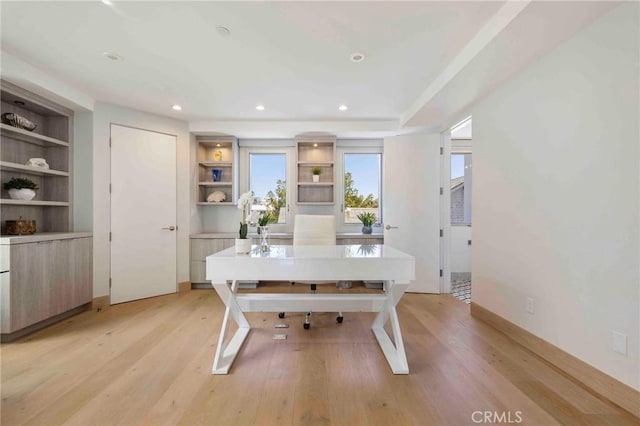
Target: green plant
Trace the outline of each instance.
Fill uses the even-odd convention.
[[[376,216],[374,213],[370,212],[361,212],[363,213],[359,213],[356,217],[362,222],[363,226],[370,227],[374,224],[376,220]]]
[[[29,179],[25,178],[15,178],[15,177],[4,183],[4,190],[17,189],[28,189],[37,190],[38,186],[34,182]]]
[[[320,175],[322,172],[322,168],[318,166],[314,166],[311,170],[312,174],[315,175]]]
[[[272,219],[274,219],[268,211],[258,218],[258,225],[261,226],[265,226],[269,223],[273,222],[274,220]]]
[[[248,226],[248,225],[249,224],[240,222],[239,237],[241,239],[245,239],[247,238]]]

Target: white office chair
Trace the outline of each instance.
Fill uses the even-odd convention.
[[[307,215],[297,214],[294,220],[293,245],[336,245],[336,228],[334,215]],[[311,289],[312,293],[316,293],[316,284],[330,283],[327,281],[322,282],[314,281],[304,281],[302,282],[311,284]],[[305,329],[310,329],[310,321],[311,311],[307,311],[303,325]],[[338,323],[342,323],[343,319],[342,311],[338,315],[336,319]],[[278,317],[284,318],[285,312],[280,312]]]

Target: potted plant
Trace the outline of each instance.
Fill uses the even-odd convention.
[[[359,213],[356,217],[361,221],[363,225],[362,232],[364,234],[371,234],[372,232],[372,225],[374,224],[376,220],[376,216],[374,213],[370,212],[361,212],[363,213]]]
[[[251,238],[247,238],[248,228],[248,221],[250,214],[250,205],[253,198],[252,192],[248,191],[241,195],[238,200],[238,207],[242,212],[239,231],[239,238],[235,238],[235,251],[239,254],[245,254],[250,252],[252,242]]]
[[[314,184],[319,182],[319,177],[322,172],[322,168],[318,166],[314,166],[311,171],[312,171],[312,176]]]
[[[33,199],[35,197],[38,186],[34,182],[29,179],[25,178],[19,178],[13,177],[9,181],[4,183],[4,189],[7,190],[11,199],[24,200],[28,201]]]

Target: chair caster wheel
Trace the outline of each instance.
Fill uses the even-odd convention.
[[[304,323],[303,325],[304,329],[308,330],[310,328],[310,324],[308,323]]]
[[[338,316],[336,319],[337,323],[342,323],[343,321],[343,316]]]
[[[278,317],[281,319],[285,317],[285,313],[284,312],[280,312],[279,314],[278,312]]]

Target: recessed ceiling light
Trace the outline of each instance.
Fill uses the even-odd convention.
[[[107,5],[108,6],[113,6],[113,5],[112,1],[108,0],[101,0],[103,4]]]
[[[363,53],[357,52],[355,52],[350,55],[350,60],[353,62],[357,62],[355,63],[361,62],[365,59],[365,55]]]
[[[110,52],[103,52],[103,55],[107,58],[114,61],[118,61],[122,60],[122,57],[116,53]]]
[[[262,111],[266,108],[262,105],[257,105],[256,108],[257,110]]]
[[[341,105],[337,108],[341,111],[345,111],[349,108],[345,105]]]
[[[318,147],[318,145],[319,144],[315,143],[314,142],[313,147]]]
[[[227,28],[223,26],[217,26],[216,29],[217,33],[222,37],[226,37],[230,36],[230,30]]]
[[[177,111],[181,111],[182,109],[181,105],[176,104],[172,106],[172,109]]]

